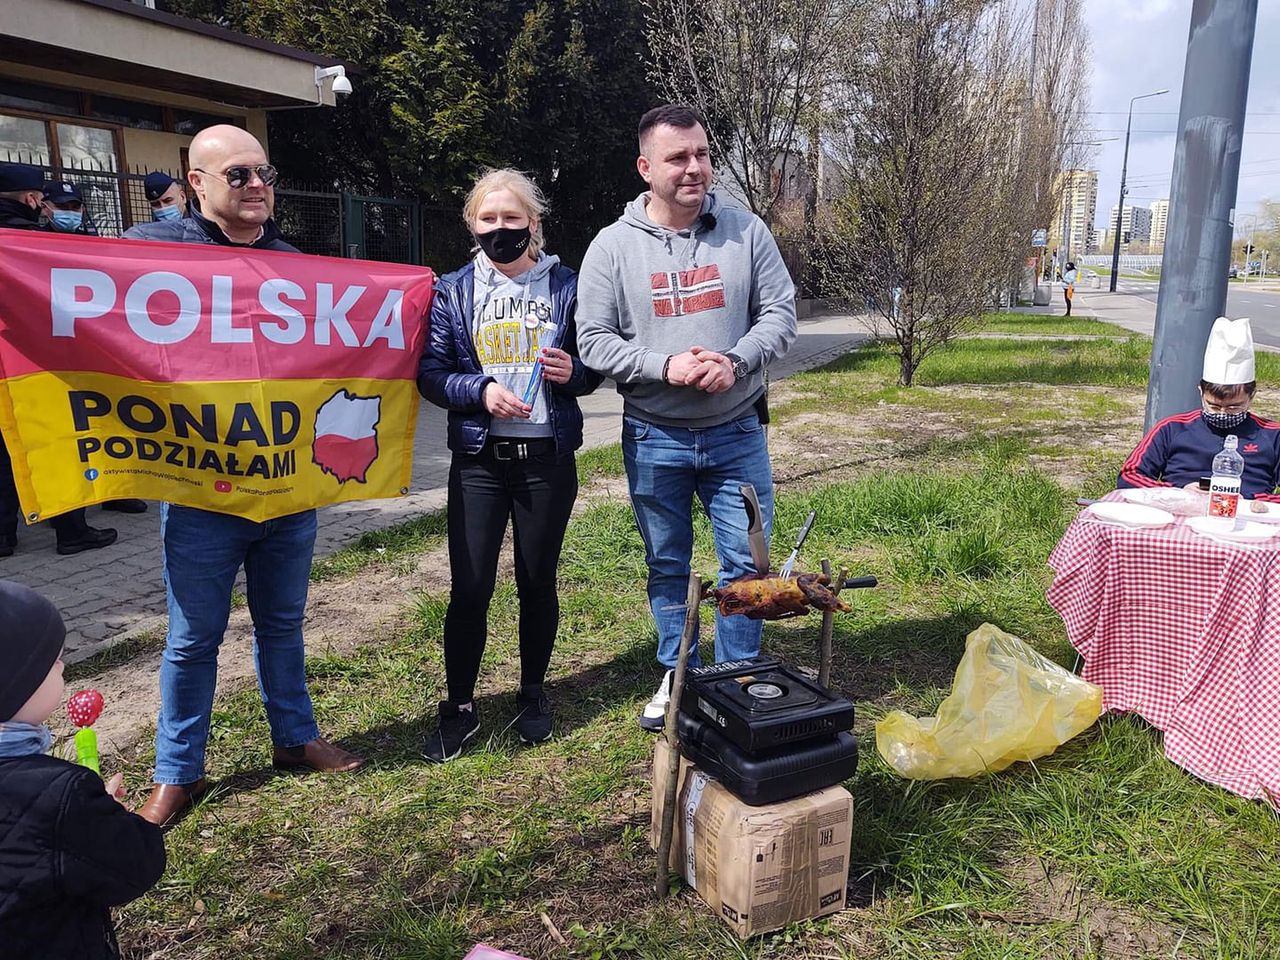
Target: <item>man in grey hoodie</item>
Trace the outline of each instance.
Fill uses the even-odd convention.
[[[598,234],[586,254],[578,280],[578,346],[585,365],[615,380],[624,400],[623,453],[635,515],[646,549],[649,600],[659,635],[658,659],[667,669],[659,689],[640,717],[643,728],[661,729],[683,624],[693,541],[692,504],[696,493],[710,519],[723,583],[754,571],[747,540],[747,517],[739,487],[748,482],[756,487],[767,536],[773,515],[772,473],[757,407],[765,392],[764,369],[789,348],[796,335],[794,287],[767,225],[746,210],[723,205],[710,189],[712,171],[703,118],[687,105],[667,105],[650,110],[640,121],[638,171],[650,188],[627,206],[621,218]],[[718,662],[753,657],[759,654],[761,622],[716,616],[715,654]],[[700,663],[695,645],[690,662]]]

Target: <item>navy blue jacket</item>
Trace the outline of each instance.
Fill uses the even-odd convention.
[[[473,342],[471,327],[474,302],[474,266],[473,262],[437,280],[430,315],[429,333],[416,380],[423,397],[448,410],[448,445],[450,450],[475,455],[485,446],[492,418],[481,401],[485,387],[496,379],[485,375]],[[570,457],[583,443],[581,410],[575,398],[589,394],[598,387],[604,378],[585,367],[577,355],[576,330],[577,274],[569,268],[557,264],[549,273],[552,319],[560,331],[557,340],[547,345],[565,350],[573,357],[573,372],[567,384],[555,384],[543,380],[558,459]]]
[[[123,234],[123,238],[184,243],[203,243],[292,252],[299,252],[296,248],[282,239],[280,231],[274,220],[270,218],[263,226],[263,237],[251,244],[236,244],[229,240],[217,224],[205,218],[192,206],[187,217],[179,220],[159,221],[135,225]]]
[[[1210,474],[1214,457],[1222,450],[1227,433],[1235,434],[1245,466],[1242,482],[1242,495],[1247,498],[1280,499],[1273,496],[1280,481],[1280,424],[1249,413],[1243,424],[1229,432],[1211,429],[1198,409],[1163,419],[1146,435],[1124,463],[1117,483],[1120,488],[1168,486],[1182,487]]]
[[[102,960],[119,956],[109,909],[140,897],[162,877],[166,862],[162,830],[127,810],[105,792],[102,779],[89,769],[47,755],[0,760],[0,958],[28,958],[44,960]]]

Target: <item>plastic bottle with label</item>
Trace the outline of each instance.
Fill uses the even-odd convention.
[[[1241,480],[1244,468],[1244,461],[1237,449],[1238,439],[1236,435],[1228,435],[1225,439],[1224,447],[1213,459],[1207,515],[1235,523],[1241,491]]]

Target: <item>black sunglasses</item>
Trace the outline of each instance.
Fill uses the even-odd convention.
[[[257,166],[239,165],[227,168],[221,176],[231,189],[241,189],[247,186],[255,172],[265,186],[271,186],[278,180],[278,170],[272,165],[266,164]],[[200,168],[194,168],[199,172],[214,176],[218,176]]]

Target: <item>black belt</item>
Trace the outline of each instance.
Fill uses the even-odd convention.
[[[554,438],[533,438],[528,440],[512,441],[490,440],[486,445],[486,449],[497,461],[521,461],[554,451],[555,447]]]

